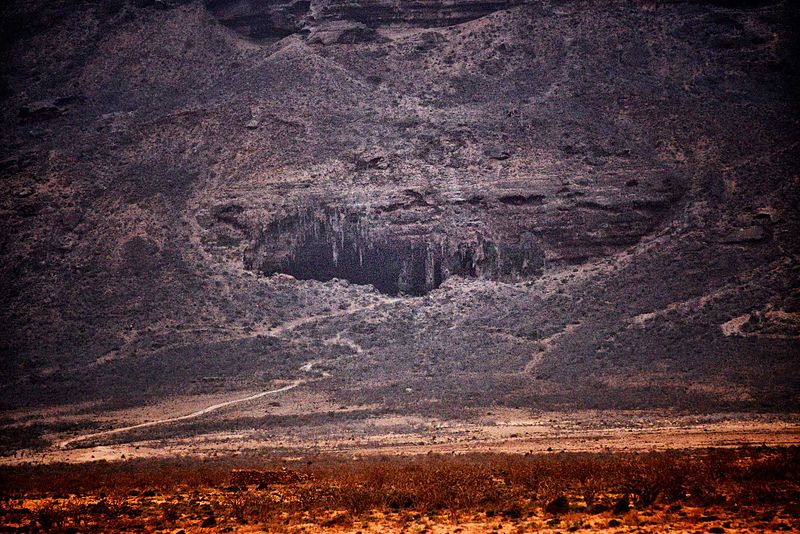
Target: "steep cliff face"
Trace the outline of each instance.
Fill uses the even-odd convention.
[[[211,13],[223,24],[246,36],[257,39],[280,38],[334,21],[349,21],[362,24],[372,29],[392,25],[407,25],[415,27],[433,27],[453,25],[482,17],[491,13],[521,4],[521,0],[461,0],[443,3],[437,0],[369,0],[356,2],[333,0],[260,1],[256,0],[204,0]]]
[[[0,269],[2,402],[10,406],[86,401],[111,404],[147,403],[167,395],[260,387],[293,376],[312,354],[328,374],[313,386],[336,400],[373,402],[388,409],[450,415],[494,405],[569,409],[595,407],[763,410],[797,406],[799,279],[797,258],[798,214],[798,8],[790,2],[732,3],[436,2],[164,2],[13,2],[3,7],[2,121]]]
[[[327,280],[338,277],[356,283],[371,283],[384,293],[420,295],[436,287],[453,275],[491,280],[530,281],[543,274],[545,264],[571,265],[607,256],[634,244],[660,224],[683,195],[687,181],[668,172],[654,172],[633,178],[616,176],[588,185],[540,184],[482,193],[480,189],[449,191],[407,189],[393,192],[371,192],[369,196],[327,199],[328,204],[318,206],[319,199],[299,200],[297,214],[280,215],[280,210],[267,221],[240,206],[223,206],[222,212],[236,211],[235,221],[251,238],[251,244],[245,251],[245,267],[269,274],[281,272],[303,279]]]

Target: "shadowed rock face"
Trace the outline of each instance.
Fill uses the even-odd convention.
[[[403,24],[418,27],[432,27],[452,25],[479,18],[493,12],[520,4],[521,0],[462,0],[445,3],[427,0],[370,0],[357,2],[334,0],[295,0],[291,1],[227,0],[206,0],[205,3],[211,13],[225,25],[246,36],[258,39],[285,37],[302,29],[331,21],[353,21],[374,28],[394,24]]]
[[[311,4],[310,0],[278,1],[236,0],[206,0],[206,5],[210,12],[223,24],[246,36],[257,39],[280,39],[297,32],[304,27],[310,12]]]
[[[521,4],[522,0],[458,0],[445,2],[426,0],[369,0],[357,3],[339,0],[324,0],[313,3],[318,19],[345,19],[358,21],[373,27],[402,23],[420,27],[432,27],[453,25],[479,18],[497,11]]]
[[[793,2],[404,2],[139,2],[64,2],[10,2],[2,8],[0,208],[0,299],[0,399],[7,407],[85,401],[119,405],[150,402],[172,394],[260,388],[277,379],[291,379],[312,354],[330,374],[313,386],[339,403],[366,402],[393,410],[449,417],[497,405],[540,409],[645,408],[780,410],[798,407],[800,306],[798,253],[798,7]]]

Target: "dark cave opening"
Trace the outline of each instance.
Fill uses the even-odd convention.
[[[394,233],[391,225],[380,224],[360,213],[331,208],[325,208],[301,213],[275,221],[265,227],[246,258],[247,266],[268,276],[277,273],[288,274],[299,280],[316,280],[325,282],[335,278],[361,285],[371,285],[382,293],[390,295],[420,296],[440,287],[445,280],[454,275],[495,280],[515,280],[540,275],[544,264],[544,254],[532,235],[524,234],[500,241],[477,233],[454,239],[451,235],[400,228]]]
[[[343,279],[355,284],[372,285],[380,292],[391,295],[403,294],[413,296],[423,295],[438,287],[444,280],[441,259],[429,254],[426,246],[401,240],[390,242],[381,241],[367,245],[356,241],[332,242],[324,236],[306,240],[296,246],[291,257],[280,266],[279,272],[291,275],[298,279],[326,281],[336,278]]]

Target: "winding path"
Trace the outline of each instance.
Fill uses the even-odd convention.
[[[59,448],[64,448],[73,443],[100,437],[104,437],[137,429],[150,427],[163,424],[177,422],[196,418],[225,407],[257,399],[268,395],[280,393],[293,389],[304,382],[299,380],[289,385],[276,389],[262,392],[246,397],[232,400],[212,405],[200,410],[186,415],[152,421],[129,426],[74,437],[59,443]]]
[[[77,442],[124,433],[133,430],[193,419],[229,406],[258,399],[268,395],[281,393],[292,389],[306,382],[306,380],[296,380],[289,385],[276,389],[262,392],[249,396],[212,405],[189,414],[142,423],[73,437],[58,443],[58,448],[64,448]],[[391,298],[361,306],[354,303],[346,309],[323,314],[297,318],[263,331],[255,331],[250,337],[257,335],[264,335],[278,337],[303,325],[321,320],[373,309],[383,304],[396,302],[401,299]],[[363,352],[362,348],[352,341],[341,337],[340,333],[332,340],[350,346],[357,354]],[[301,372],[310,373],[315,362],[308,362],[300,368]]]

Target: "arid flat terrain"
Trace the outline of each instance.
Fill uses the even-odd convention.
[[[145,458],[232,456],[258,453],[277,458],[312,457],[319,454],[388,455],[414,455],[430,453],[502,452],[506,453],[647,451],[754,445],[783,446],[800,445],[800,417],[795,414],[667,414],[663,411],[586,411],[565,413],[498,408],[475,417],[445,420],[440,418],[386,413],[379,405],[341,406],[311,392],[309,383],[292,383],[277,389],[230,398],[225,396],[176,399],[152,407],[98,414],[89,407],[62,408],[51,412],[10,412],[6,428],[10,435],[30,433],[30,421],[44,428],[65,429],[42,434],[34,447],[15,450],[0,460],[0,464],[75,462]],[[91,428],[80,433],[72,429]]]

